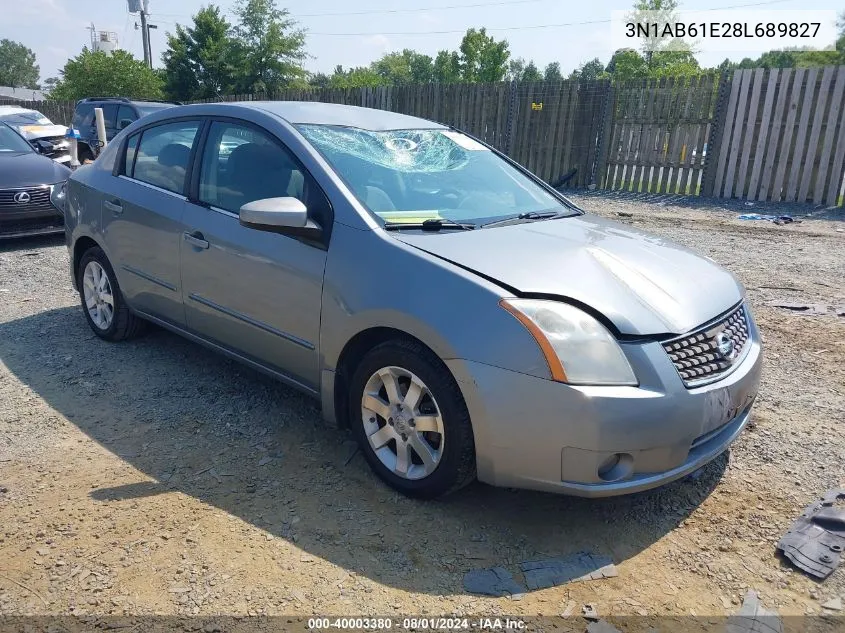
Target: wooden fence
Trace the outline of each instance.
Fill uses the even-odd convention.
[[[554,185],[574,187],[594,186],[603,189],[836,205],[841,205],[845,165],[845,66],[817,68],[740,70],[728,75],[621,82],[579,81],[470,84],[433,84],[347,89],[284,90],[270,95],[232,95],[211,101],[304,100],[349,104],[401,112],[450,124],[488,142]],[[70,124],[74,107],[72,102],[2,102],[38,109],[57,123]]]
[[[721,125],[718,158],[715,162],[713,189],[703,193],[720,197],[836,205],[839,198],[843,180],[843,163],[845,152],[845,66],[835,67],[787,69],[751,69],[735,72],[731,82],[727,105]]]

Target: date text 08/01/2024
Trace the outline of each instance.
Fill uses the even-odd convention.
[[[699,38],[812,38],[816,37],[821,26],[821,22],[762,22],[756,23],[734,22],[697,22],[693,23],[677,22],[658,23],[654,22],[626,22],[625,27],[625,36],[631,38]]]
[[[365,631],[379,631],[395,629],[399,630],[434,631],[460,631],[469,630],[492,631],[506,631],[523,630],[526,625],[525,621],[517,618],[497,617],[479,617],[473,618],[451,617],[407,617],[401,618],[379,617],[318,617],[307,619],[307,629],[317,631],[340,630]]]

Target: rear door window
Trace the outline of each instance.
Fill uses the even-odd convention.
[[[117,129],[119,130],[131,123],[138,119],[133,108],[126,105],[121,105],[118,110],[117,115]],[[125,126],[123,122],[129,122],[125,124]]]
[[[175,193],[183,193],[192,147],[195,141],[200,124],[198,121],[180,121],[147,128],[142,132],[134,154],[134,166],[130,161],[130,152],[127,146],[126,174],[135,179]]]

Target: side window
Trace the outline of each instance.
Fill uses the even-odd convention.
[[[210,128],[203,155],[199,181],[199,198],[201,202],[235,213],[246,203],[256,200],[275,197],[295,197],[303,201],[310,211],[318,211],[329,206],[323,194],[285,148],[271,136],[252,127],[226,122],[214,122]]]
[[[134,109],[129,106],[121,105],[118,110],[117,115],[117,129],[121,130],[126,127],[137,119]]]
[[[105,127],[108,129],[114,129],[116,125],[115,119],[118,107],[117,104],[111,103],[103,103],[100,107],[102,108],[103,112]]]
[[[135,133],[127,141],[126,148],[126,152],[122,174],[132,177],[134,169],[138,143],[140,137],[140,133]]]
[[[199,128],[199,121],[181,121],[156,126],[143,130],[136,149],[132,177],[140,181],[177,193],[183,193],[186,173],[189,163],[191,149]]]
[[[80,130],[93,126],[94,107],[93,104],[85,103],[78,106],[74,117],[73,124],[74,127]]]

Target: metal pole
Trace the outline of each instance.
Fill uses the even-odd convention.
[[[142,40],[144,60],[148,67],[152,69],[152,63],[149,40],[149,31],[147,23],[145,10],[144,12],[143,8],[140,12],[142,36]]]

